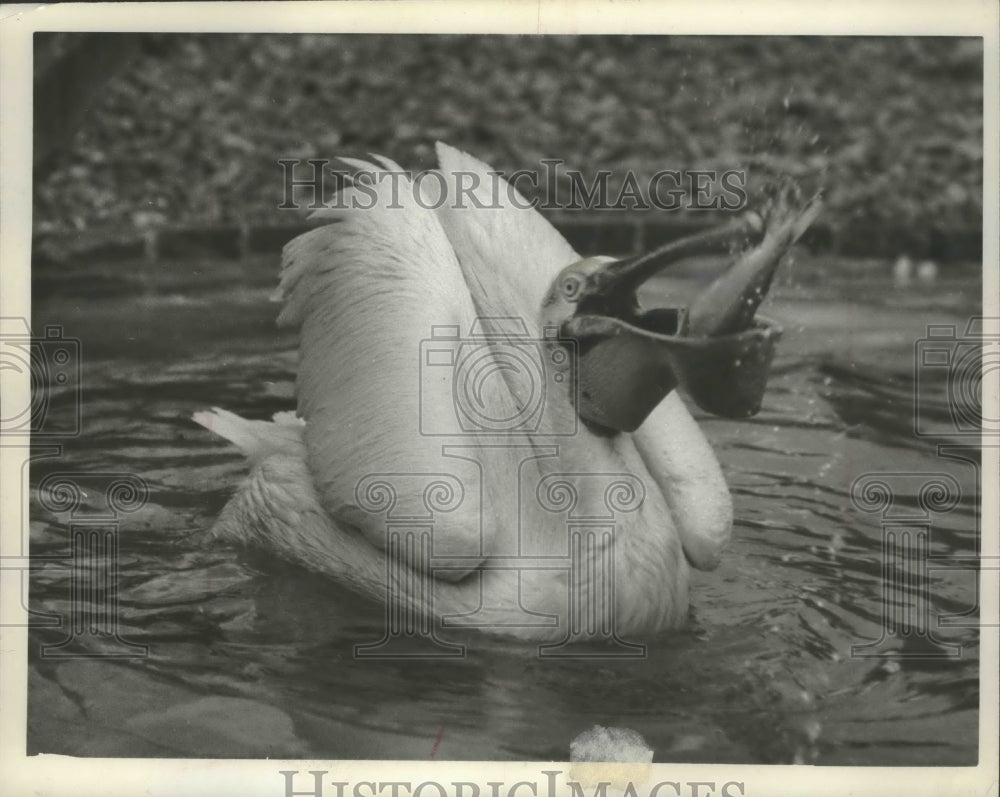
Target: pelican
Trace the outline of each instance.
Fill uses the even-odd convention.
[[[564,640],[569,626],[610,611],[615,635],[645,635],[680,626],[688,614],[690,571],[715,569],[731,535],[733,507],[720,464],[675,387],[712,413],[742,418],[758,410],[777,328],[753,316],[781,256],[815,215],[815,202],[801,212],[750,213],[727,227],[633,258],[583,257],[489,165],[439,142],[437,180],[413,180],[393,161],[374,155],[375,163],[342,158],[363,179],[343,189],[338,205],[313,214],[331,222],[299,236],[285,247],[277,299],[283,303],[277,322],[300,332],[296,412],[278,413],[271,421],[247,420],[219,408],[194,414],[195,421],[238,447],[249,460],[249,475],[218,517],[209,538],[259,546],[370,596],[447,625],[468,625],[528,640]],[[635,292],[648,278],[687,253],[731,247],[736,241],[746,249],[737,262],[688,308],[640,308]]]

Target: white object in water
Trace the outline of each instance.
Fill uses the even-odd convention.
[[[607,727],[596,725],[582,733],[570,743],[570,762],[610,762],[633,763],[652,763],[653,752],[641,735],[632,729]]]
[[[906,254],[899,256],[895,263],[893,270],[893,275],[894,281],[897,286],[904,286],[909,285],[912,279],[914,267],[913,262]]]
[[[925,260],[919,264],[916,270],[916,277],[918,282],[925,284],[932,284],[936,281],[938,274],[938,268],[935,262],[931,260]]]

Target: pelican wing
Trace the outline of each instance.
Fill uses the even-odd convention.
[[[434,368],[458,344],[450,338],[432,348],[435,359],[429,356],[428,340],[443,329],[450,336],[467,334],[477,314],[459,262],[435,211],[421,205],[407,177],[387,178],[391,170],[368,164],[374,177],[370,184],[345,188],[339,221],[296,238],[285,247],[279,292],[284,301],[278,324],[300,328],[300,362],[297,388],[299,414],[305,421],[307,459],[322,506],[337,520],[361,529],[375,545],[385,544],[383,520],[359,507],[359,486],[372,483],[387,484],[394,497],[387,511],[399,515],[424,515],[428,513],[426,486],[442,470],[441,439],[426,433],[454,428],[457,422],[447,383],[453,368]],[[445,516],[435,530],[435,543],[457,535],[480,551],[479,511],[472,500],[464,508]],[[491,382],[481,399],[499,412],[513,413],[511,397]]]
[[[542,301],[559,271],[580,258],[564,238],[519,192],[488,165],[466,153],[438,141],[436,148],[441,170],[449,192],[448,199],[438,209],[438,214],[464,273],[477,308],[483,316],[504,317],[519,316],[533,333],[539,332],[539,318]]]
[[[723,473],[709,442],[676,391],[667,396],[631,436],[648,470],[649,476],[657,484],[669,507],[679,534],[684,552],[691,564],[700,569],[709,570],[718,566],[722,552],[730,540],[733,516],[732,500]]]

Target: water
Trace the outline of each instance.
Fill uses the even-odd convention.
[[[142,659],[41,658],[38,650],[66,638],[66,629],[36,625],[30,632],[29,751],[77,755],[566,760],[571,739],[596,723],[638,730],[655,751],[655,761],[915,765],[974,764],[977,758],[978,652],[975,572],[952,565],[928,573],[930,617],[968,615],[933,631],[938,641],[962,647],[955,659],[851,657],[851,647],[880,638],[884,621],[881,516],[862,513],[848,499],[851,482],[866,471],[943,472],[956,478],[963,496],[952,511],[934,515],[930,546],[934,557],[976,556],[976,450],[956,449],[967,460],[937,456],[937,441],[913,436],[913,347],[931,322],[964,325],[980,304],[977,274],[949,274],[932,290],[895,291],[884,268],[817,260],[799,265],[763,311],[786,327],[763,411],[750,421],[702,420],[732,487],[737,518],[733,541],[719,570],[694,577],[691,622],[685,631],[646,640],[649,655],[642,661],[538,660],[532,650],[478,634],[466,638],[466,659],[428,662],[355,660],[353,645],[382,638],[382,610],[327,580],[253,551],[203,545],[203,536],[245,470],[241,457],[188,420],[193,411],[216,405],[256,418],[292,406],[296,339],[274,327],[275,306],[266,301],[273,262],[252,262],[243,276],[230,265],[194,264],[136,278],[145,291],[85,299],[100,283],[81,272],[36,301],[34,327],[56,322],[83,342],[84,411],[82,435],[65,442],[62,456],[33,463],[32,485],[54,471],[137,473],[150,485],[148,504],[121,518],[120,635],[150,650]],[[59,614],[69,607],[70,568],[55,559],[32,570],[30,606],[36,612]],[[67,556],[67,518],[40,507],[32,489],[31,540],[33,556]],[[946,376],[936,370],[920,382],[922,413],[947,427]],[[93,653],[118,650],[107,638],[85,638],[68,650]],[[57,395],[52,418],[71,410]],[[934,652],[910,639],[906,652]],[[99,505],[99,495],[88,492],[83,509]],[[897,499],[912,508],[917,498],[905,491]]]

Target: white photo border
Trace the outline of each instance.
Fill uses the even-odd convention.
[[[411,0],[392,2],[336,2],[170,3],[114,3],[0,6],[0,316],[30,316],[32,34],[37,31],[524,33],[834,35],[979,36],[984,40],[984,232],[983,315],[999,317],[998,244],[1000,145],[998,129],[1000,6],[991,0],[951,0],[947,3],[900,0],[840,0],[833,2],[708,0],[661,3],[630,0],[582,2],[473,0]],[[52,755],[26,756],[27,628],[8,625],[0,630],[0,777],[4,794],[112,797],[117,794],[283,796],[286,792],[281,770],[326,771],[325,783],[399,780],[476,783],[489,796],[489,780],[511,785],[521,780],[539,784],[539,793],[548,796],[546,771],[560,771],[558,794],[565,794],[569,763],[136,759],[89,759]],[[838,767],[654,764],[635,785],[639,791],[661,781],[743,783],[742,796],[882,794],[932,795],[997,794],[998,728],[998,569],[983,569],[981,579],[980,750],[978,767]],[[0,445],[0,547],[7,551],[19,545],[26,495],[9,487],[20,484],[19,453]],[[984,448],[982,469],[983,556],[998,562],[998,448]],[[6,623],[24,622],[27,616],[16,595],[5,588],[0,608]],[[983,389],[984,417],[998,418],[997,372]],[[27,380],[4,376],[3,390],[13,402],[28,395]]]

